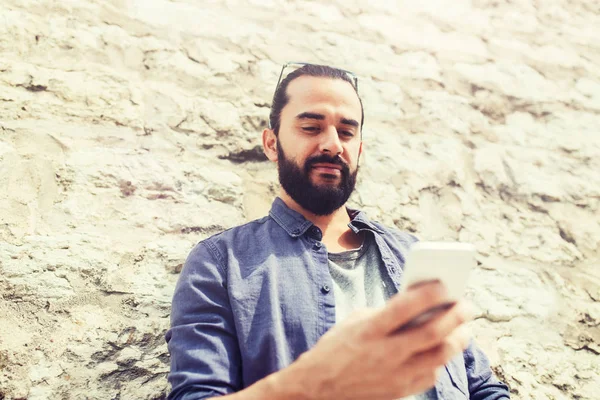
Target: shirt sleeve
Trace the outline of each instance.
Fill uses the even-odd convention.
[[[171,360],[171,368],[168,378],[172,388],[167,400],[199,400],[228,394],[241,389],[241,367],[240,354],[227,287],[225,269],[219,262],[217,250],[205,241],[199,243],[192,251],[187,259],[176,286],[172,302],[171,325],[165,336],[167,342]]]
[[[485,354],[477,346],[472,340],[470,344],[463,354],[465,363],[469,391],[471,400],[501,400],[510,399],[509,389],[506,385],[498,380],[493,373],[490,366],[489,361]]]

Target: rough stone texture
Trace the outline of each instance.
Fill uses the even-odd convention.
[[[599,399],[600,394],[600,6],[596,0],[505,1],[501,0],[389,1],[385,0],[319,2],[238,0],[209,1],[183,0],[2,0],[0,8],[0,399],[165,399],[168,356],[164,339],[173,287],[188,251],[201,238],[266,213],[276,189],[275,168],[261,155],[259,133],[266,125],[269,103],[282,62],[294,60],[328,63],[357,72],[367,114],[364,135],[367,150],[354,202],[380,221],[417,233],[421,238],[469,241],[478,246],[480,266],[471,276],[469,295],[478,311],[472,329],[502,378],[508,382],[516,399]]]

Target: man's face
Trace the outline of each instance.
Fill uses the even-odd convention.
[[[358,97],[350,83],[337,79],[303,76],[292,81],[289,85],[287,91],[290,100],[282,110],[279,134],[277,140],[277,158],[280,183],[285,191],[303,208],[317,215],[328,215],[345,204],[354,189],[358,170],[358,161],[362,148],[360,134],[361,108]]]

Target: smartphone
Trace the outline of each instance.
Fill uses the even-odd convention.
[[[467,285],[467,281],[471,270],[476,266],[476,250],[472,244],[456,242],[417,242],[411,248],[407,256],[400,291],[404,291],[413,286],[433,281],[440,281],[446,288],[448,292],[449,302],[428,310],[402,326],[397,331],[407,330],[423,324],[439,313],[451,307],[462,297]]]

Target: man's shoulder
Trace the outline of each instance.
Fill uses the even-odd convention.
[[[274,220],[269,216],[264,216],[264,217],[247,222],[243,224],[231,227],[206,238],[200,241],[199,244],[203,243],[211,245],[228,245],[232,243],[238,242],[241,240],[249,240],[254,236],[264,230],[273,229],[274,227]]]
[[[230,254],[243,255],[256,249],[261,237],[264,237],[267,232],[276,229],[273,220],[268,216],[266,216],[255,220],[223,230],[201,240],[193,247],[188,256],[188,262],[193,263],[197,260],[201,260],[212,259],[222,266],[226,264]]]
[[[391,227],[377,221],[368,221],[379,230],[388,241],[396,241],[409,246],[420,240],[418,238],[418,237],[408,231],[402,230],[394,226]]]
[[[378,233],[388,242],[399,242],[409,246],[419,240],[415,235],[404,230],[402,230],[395,226],[388,226],[376,220],[370,219],[365,211],[359,209],[347,208],[353,224],[358,224],[371,229]]]
[[[387,233],[390,233],[397,236],[402,237],[412,238],[412,240],[418,240],[416,236],[414,234],[407,231],[394,226],[389,226],[377,221],[373,221],[372,223],[377,227],[383,231]]]

